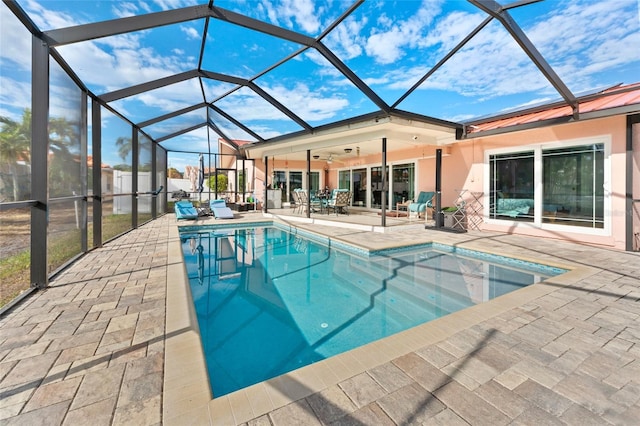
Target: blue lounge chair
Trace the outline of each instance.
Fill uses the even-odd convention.
[[[217,200],[210,200],[210,208],[216,220],[217,219],[233,219],[234,215],[233,211],[228,207],[227,207],[224,199],[219,199]]]
[[[177,220],[183,219],[192,220],[197,220],[198,216],[198,212],[190,201],[183,200],[175,203],[174,208],[175,214]]]
[[[408,209],[409,218],[411,219],[411,213],[416,213],[419,219],[421,214],[425,212],[427,208],[432,209],[434,208],[433,201],[434,195],[435,197],[435,192],[429,192],[421,191],[419,195],[415,202],[409,204]]]

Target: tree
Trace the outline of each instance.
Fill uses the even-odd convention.
[[[1,126],[0,133],[0,171],[7,170],[12,182],[8,185],[3,181],[3,186],[9,186],[12,188],[13,201],[20,200],[20,189],[18,177],[18,161],[25,161],[28,165],[30,161],[31,127],[31,110],[26,108],[23,112],[22,121],[20,122],[15,121],[8,117],[0,117],[0,122]],[[4,173],[0,173],[0,180],[4,180]]]
[[[126,160],[127,156],[128,156],[132,149],[132,139],[129,137],[122,137],[122,136],[117,138],[115,144],[118,149],[118,154],[122,160]]]
[[[74,194],[80,194],[82,187],[82,179],[86,179],[81,175],[80,152],[80,144],[81,146],[78,124],[69,120],[65,117],[53,117],[49,119],[49,150],[51,154],[49,168],[49,193],[50,197],[68,196]]]
[[[228,185],[228,178],[226,175],[222,174],[218,174],[217,177],[217,188],[215,192],[220,193],[227,191]],[[208,184],[209,188],[213,189],[216,188],[216,176],[210,176],[208,180]]]
[[[172,167],[170,167],[169,169],[168,167],[167,174],[168,178],[177,179],[181,179],[183,178],[183,174],[176,169]]]

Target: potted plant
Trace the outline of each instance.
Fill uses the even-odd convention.
[[[442,208],[442,212],[444,217],[444,227],[449,228],[462,230],[466,229],[466,221],[464,216],[464,212],[460,210],[454,206]]]

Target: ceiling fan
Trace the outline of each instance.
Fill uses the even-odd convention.
[[[347,147],[349,148],[344,148],[342,153],[338,152],[317,153],[313,155],[313,160],[323,160],[330,164],[334,161],[341,162],[339,158],[340,157],[351,155],[354,149]],[[359,156],[360,152],[360,147],[356,147],[356,155]]]

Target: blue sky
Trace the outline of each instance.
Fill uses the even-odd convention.
[[[485,13],[466,1],[416,0],[392,1],[367,0],[322,41],[388,104],[392,104],[486,17]],[[510,10],[512,17],[574,94],[622,83],[640,82],[640,2],[636,0],[551,0]],[[494,20],[400,104],[398,108],[447,120],[462,121],[561,98],[500,23]],[[199,20],[64,46],[57,49],[91,91],[99,95],[136,84],[197,68],[205,20]],[[312,48],[255,80],[256,84],[311,125],[316,126],[374,111],[379,108]],[[302,129],[247,88],[216,101],[233,86],[210,79],[202,88],[197,80],[191,80],[111,103],[114,108],[137,123],[202,101],[203,88],[207,100],[247,125],[264,139]],[[213,19],[209,25],[202,69],[244,78],[253,77],[303,47],[296,44]],[[87,1],[17,0],[42,31],[204,3],[184,0],[110,1]],[[216,0],[215,5],[315,38],[351,6],[349,1],[275,0]],[[0,7],[2,39],[0,47],[0,115],[18,117],[30,98],[30,37],[2,3]],[[145,129],[153,137],[162,137],[173,130],[203,121],[207,115],[203,109]],[[208,149],[205,127],[163,143],[170,150],[184,149],[199,151]],[[223,119],[217,124],[232,138],[253,139],[231,123]],[[63,99],[52,98],[52,111],[66,109]],[[109,132],[110,122],[105,119],[102,132]]]

